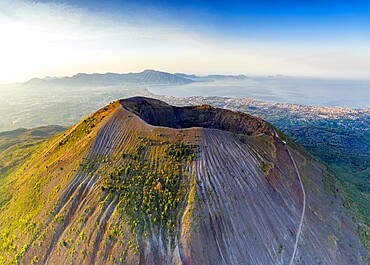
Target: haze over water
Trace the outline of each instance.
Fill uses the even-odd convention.
[[[251,77],[250,79],[239,81],[198,82],[182,86],[162,86],[148,87],[149,91],[156,94],[174,96],[215,96],[230,97],[251,98],[268,101],[290,103],[294,104],[320,106],[337,107],[344,107],[357,109],[360,108],[370,108],[370,80],[353,80],[301,78],[283,77]]]

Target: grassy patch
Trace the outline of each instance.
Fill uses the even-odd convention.
[[[265,162],[261,162],[260,165],[260,167],[261,171],[265,174],[263,175],[268,175],[273,166],[274,165],[270,162],[269,162],[266,164]]]
[[[130,152],[126,152],[124,156],[120,155],[124,162],[118,167],[112,168],[108,174],[103,178],[101,186],[102,190],[107,191],[110,195],[119,197],[119,203],[123,216],[127,217],[126,222],[135,236],[142,235],[148,235],[152,233],[160,234],[160,231],[165,234],[174,236],[181,204],[184,200],[188,192],[189,182],[189,177],[185,169],[186,164],[194,160],[196,156],[196,146],[187,144],[180,142],[167,142],[164,144],[148,138],[140,139],[139,144]]]

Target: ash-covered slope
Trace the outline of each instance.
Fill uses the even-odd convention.
[[[7,188],[12,197],[0,212],[0,262],[9,264],[12,260],[27,264],[38,262],[42,264],[72,263],[93,264],[365,264],[366,253],[360,243],[349,211],[343,207],[340,195],[335,189],[325,166],[285,138],[287,146],[270,125],[253,116],[205,106],[178,108],[156,100],[144,98],[132,98],[115,102],[93,114],[62,135],[44,144],[21,169],[8,177]]]

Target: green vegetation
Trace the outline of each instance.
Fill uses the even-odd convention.
[[[324,176],[323,180],[324,184],[324,188],[326,193],[330,193],[334,195],[336,194],[336,181],[334,175],[329,172],[327,172]]]
[[[265,162],[261,162],[260,164],[260,168],[264,174],[264,175],[268,175],[268,174],[270,170],[273,166],[273,164],[269,162],[267,165]]]
[[[0,133],[0,186],[2,187],[0,191],[0,207],[2,210],[7,207],[14,194],[9,191],[12,183],[10,176],[15,172],[21,168],[22,164],[26,162],[31,156],[33,152],[43,145],[42,143],[48,138],[54,135],[64,128],[57,126],[51,126],[49,127],[45,127],[27,130],[25,129],[21,129],[9,132]],[[5,264],[5,259],[1,254],[8,252],[15,252],[15,259],[18,260],[24,255],[28,247],[27,243],[21,246],[18,245],[18,239],[11,229],[6,229],[1,231],[0,240],[0,263]],[[22,217],[15,220],[13,225],[19,225],[22,229],[22,233],[27,234],[32,234],[35,230],[36,224],[31,218],[30,213],[31,201],[27,201],[25,205],[27,210],[24,210]],[[38,201],[42,181],[37,181],[31,189],[34,191],[33,200]]]
[[[69,131],[50,140],[45,139],[59,132],[61,127],[55,126],[39,128],[31,130],[19,130],[0,134],[0,143],[2,147],[2,137],[7,138],[3,141],[13,143],[0,151],[1,163],[0,184],[2,188],[0,194],[1,209],[0,214],[0,264],[20,263],[31,244],[41,244],[45,236],[45,228],[50,222],[52,231],[67,218],[62,214],[55,215],[59,200],[59,191],[63,190],[80,165],[80,160],[85,154],[91,141],[91,131],[86,131],[86,128],[93,128],[104,116],[104,112],[100,111],[93,115],[97,118],[87,118],[87,122],[82,122]],[[40,257],[34,257],[29,263],[37,263]]]
[[[279,245],[278,252],[280,254],[281,254],[283,250],[283,246],[281,245]]]
[[[49,138],[65,129],[59,126],[48,126],[32,129],[19,129],[12,131],[0,133],[0,187],[2,187],[0,190],[0,210],[11,198],[11,194],[7,192],[7,176],[16,171],[31,155],[41,144],[45,139]]]
[[[97,124],[98,120],[96,116],[91,116],[85,119],[74,129],[65,137],[59,142],[59,145],[62,146],[68,143],[68,144],[72,144],[77,141],[81,139],[84,135],[88,135]]]
[[[157,141],[146,138],[142,138],[133,150],[122,155],[123,163],[118,167],[114,167],[110,171],[103,179],[101,187],[103,191],[107,191],[112,197],[118,197],[120,208],[127,224],[129,225],[134,236],[133,245],[132,247],[136,247],[137,236],[142,235],[146,236],[152,233],[160,234],[160,230],[166,236],[174,236],[175,230],[178,220],[178,216],[181,209],[181,205],[188,193],[190,176],[185,169],[187,164],[195,159],[197,146],[176,142],[161,144]],[[116,234],[113,229],[112,238]]]

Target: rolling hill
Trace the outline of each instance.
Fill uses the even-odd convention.
[[[252,115],[207,106],[175,107],[154,99],[135,97],[114,102],[94,113],[63,133],[39,143],[25,163],[2,177],[0,224],[0,263],[43,264],[75,263],[88,264],[367,264],[368,254],[359,239],[351,210],[344,207],[340,190],[336,186],[334,177],[320,161],[294,143],[268,123]]]

